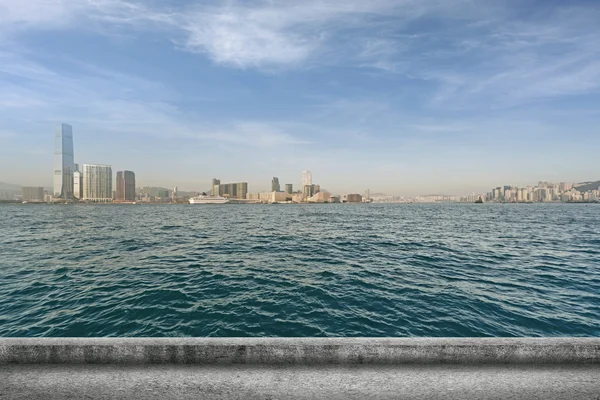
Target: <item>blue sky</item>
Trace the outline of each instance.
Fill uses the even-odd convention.
[[[32,185],[51,185],[53,133],[59,121],[73,125],[76,162],[112,164],[114,170],[135,170],[138,185],[178,186],[183,190],[204,190],[213,176],[225,181],[249,181],[251,191],[268,190],[272,176],[299,187],[302,170],[312,170],[314,182],[336,193],[372,191],[403,195],[434,193],[460,194],[488,191],[492,186],[533,184],[539,180],[576,181],[600,179],[600,1],[457,0],[201,1],[79,0],[0,0],[0,181]]]

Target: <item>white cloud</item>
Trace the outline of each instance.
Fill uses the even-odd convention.
[[[318,0],[293,1],[259,0],[248,2],[233,0],[221,3],[181,3],[176,7],[165,3],[134,0],[0,0],[0,37],[14,37],[25,31],[60,29],[90,30],[103,33],[127,29],[134,34],[150,31],[160,31],[181,50],[204,54],[216,63],[239,68],[255,68],[266,70],[321,65],[366,67],[435,84],[434,92],[429,94],[429,104],[442,107],[461,108],[477,106],[503,107],[559,96],[596,92],[600,89],[600,31],[597,27],[600,11],[597,7],[580,7],[564,4],[544,12],[544,19],[533,13],[514,16],[502,1],[483,5],[467,0],[446,1],[440,0]],[[32,65],[23,64],[19,70],[13,66],[10,73],[26,77],[48,72],[31,70]],[[443,30],[432,21],[444,22]],[[0,61],[0,74],[7,66]],[[415,23],[427,17],[428,24]]]

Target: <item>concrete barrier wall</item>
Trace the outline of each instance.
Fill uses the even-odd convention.
[[[600,338],[381,338],[143,338],[0,338],[0,364],[192,364],[215,365],[243,364],[286,365],[342,365],[359,364],[382,365],[407,364],[600,364]]]

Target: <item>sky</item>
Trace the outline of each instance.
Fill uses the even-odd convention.
[[[541,181],[578,181],[600,180],[600,1],[519,0],[288,0],[205,1],[171,0],[0,0],[0,181],[26,185],[51,186],[54,133],[61,121],[73,125],[76,163],[112,164],[113,171],[127,169],[136,172],[137,186],[178,186],[180,190],[207,190],[214,176],[224,182],[248,181],[250,193],[269,189],[273,175],[299,189],[303,169],[312,171],[313,182],[334,193],[365,192],[410,196],[434,193],[458,195],[484,193],[501,184],[523,186]]]

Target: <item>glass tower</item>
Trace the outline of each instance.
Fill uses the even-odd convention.
[[[276,192],[280,192],[280,185],[278,177],[273,177],[272,182],[272,184],[271,191]]]
[[[63,123],[58,128],[55,135],[54,171],[53,183],[54,191],[54,197],[58,198],[69,199],[73,199],[73,174],[75,170],[73,143],[72,126]]]

